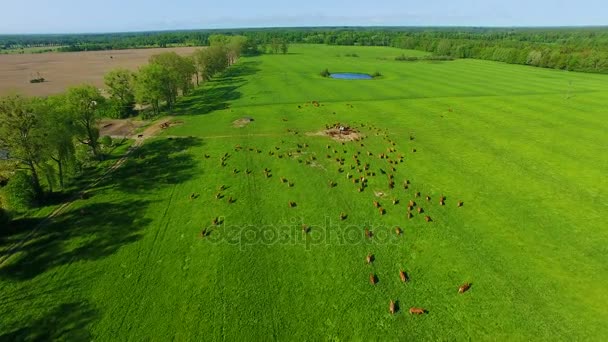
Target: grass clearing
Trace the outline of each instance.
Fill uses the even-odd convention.
[[[608,200],[607,76],[565,72],[474,60],[405,63],[393,60],[404,50],[363,47],[293,46],[290,54],[244,58],[224,76],[180,101],[174,112],[184,124],[165,129],[160,137],[148,140],[124,166],[96,187],[90,199],[80,200],[0,269],[0,339],[193,340],[337,340],[464,339],[509,340],[601,339],[608,336],[608,292],[606,210]],[[360,142],[339,143],[323,136],[307,136],[337,122],[353,125],[366,137]],[[333,72],[382,72],[383,78],[367,81],[334,80],[317,76],[324,67]],[[425,210],[408,220],[406,206],[410,199]],[[369,179],[362,193],[347,174]],[[408,314],[409,307],[423,307],[429,312],[421,317]],[[401,153],[405,162],[393,164],[377,157],[384,152],[395,162]],[[244,127],[234,127],[233,121],[246,117],[255,119]],[[466,294],[458,294],[458,287],[467,281],[474,284]],[[389,314],[389,300],[396,300],[400,309],[395,315]],[[398,271],[406,271],[411,281],[403,285]],[[381,216],[372,201],[378,201],[387,212]],[[369,285],[370,273],[379,277],[376,286]],[[366,254],[373,253],[376,261],[367,266]],[[395,188],[390,190],[388,174],[394,174]],[[375,235],[369,240],[363,233],[367,226]],[[221,217],[223,225],[212,226],[215,217]],[[439,196],[446,195],[446,206],[439,205]],[[400,237],[394,233],[395,225],[404,229]],[[302,233],[301,224],[311,227],[308,234]],[[211,235],[199,237],[204,228]]]

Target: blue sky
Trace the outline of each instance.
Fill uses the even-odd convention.
[[[248,27],[301,26],[340,26],[344,25],[377,26],[564,26],[571,25],[608,25],[608,0],[602,0],[403,0],[259,0],[255,1],[243,0],[215,1],[199,0],[0,0],[0,34],[19,33],[51,33],[100,32]]]

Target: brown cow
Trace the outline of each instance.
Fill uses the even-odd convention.
[[[403,230],[399,227],[395,227],[395,232],[398,236],[402,234],[403,232]]]
[[[427,222],[431,222],[432,221],[431,217],[427,215],[426,217],[425,215],[425,221]]]
[[[378,280],[375,274],[371,273],[370,272],[369,279],[370,283],[373,285],[375,285],[378,281]]]
[[[377,201],[373,201],[374,207],[378,208],[381,207],[380,203]]]
[[[409,203],[409,207],[413,207],[417,204],[412,200],[410,200]]]
[[[412,214],[409,210],[407,213],[407,218],[410,219],[414,216]]]
[[[374,255],[370,253],[371,254],[369,254],[366,256],[366,260],[367,264],[371,264],[374,260]]]
[[[400,270],[399,274],[401,281],[405,283],[406,282],[408,281],[408,278],[406,274],[403,270]]]
[[[396,310],[396,306],[394,301],[392,299],[389,304],[389,310],[390,314],[395,314]]]
[[[416,192],[415,195],[415,197],[420,197],[420,192]]]
[[[465,283],[459,287],[458,293],[462,294],[469,290],[472,284],[470,283]]]
[[[399,202],[399,200],[395,198],[392,200],[393,205],[397,205]]]
[[[417,210],[419,214],[423,213],[424,211],[422,207],[418,207]]]
[[[296,203],[292,201],[289,201],[289,207],[292,208],[296,207]]]
[[[458,201],[457,205],[458,207],[462,207],[463,205],[463,201]]]
[[[416,315],[425,314],[426,312],[426,310],[422,308],[419,308],[413,307],[409,309],[410,314],[418,314]]]
[[[373,234],[372,230],[371,232],[366,226],[365,230],[365,234],[366,238],[372,238]]]
[[[426,198],[427,201],[430,201],[431,199],[431,197],[427,195]]]
[[[384,215],[386,213],[385,209],[380,207],[381,208],[378,208],[379,213],[380,215]]]
[[[308,225],[302,224],[302,232],[305,234],[309,233],[311,229]]]
[[[343,220],[344,220],[348,217],[347,216],[346,214],[342,212],[340,215],[340,219]]]

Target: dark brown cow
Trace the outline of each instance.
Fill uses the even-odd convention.
[[[370,284],[375,285],[378,281],[378,280],[375,274],[371,273],[370,272],[369,278]]]
[[[399,274],[401,281],[405,283],[406,282],[408,281],[408,278],[406,274],[403,270],[400,270]]]
[[[460,286],[458,291],[460,294],[464,293],[470,289],[471,285],[470,283],[466,283]]]
[[[412,314],[416,314],[418,315],[425,314],[426,310],[422,308],[419,308],[413,307],[409,309],[409,313]]]

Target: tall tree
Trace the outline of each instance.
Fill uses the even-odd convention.
[[[98,129],[99,117],[98,112],[104,100],[98,89],[89,85],[82,86],[70,88],[67,92],[65,101],[67,108],[73,119],[79,132],[79,138],[80,142],[89,146],[95,158],[101,158],[99,147],[99,127]]]
[[[8,150],[10,157],[18,162],[18,168],[22,168],[29,171],[34,192],[37,197],[43,193],[38,172],[39,165],[45,161],[45,153],[46,144],[39,114],[34,111],[35,107],[31,99],[26,98],[19,95],[10,95],[0,99],[0,148]]]
[[[160,65],[154,64],[150,64],[140,68],[136,78],[136,98],[139,103],[145,104],[149,104],[152,108],[155,115],[160,114],[160,106],[163,99],[170,100],[166,98],[171,96],[170,91],[166,89],[168,83],[167,76],[164,70]]]
[[[135,103],[133,72],[126,69],[116,69],[106,74],[104,77],[105,84],[111,100],[116,102],[120,109],[121,117],[125,117],[131,114]]]

